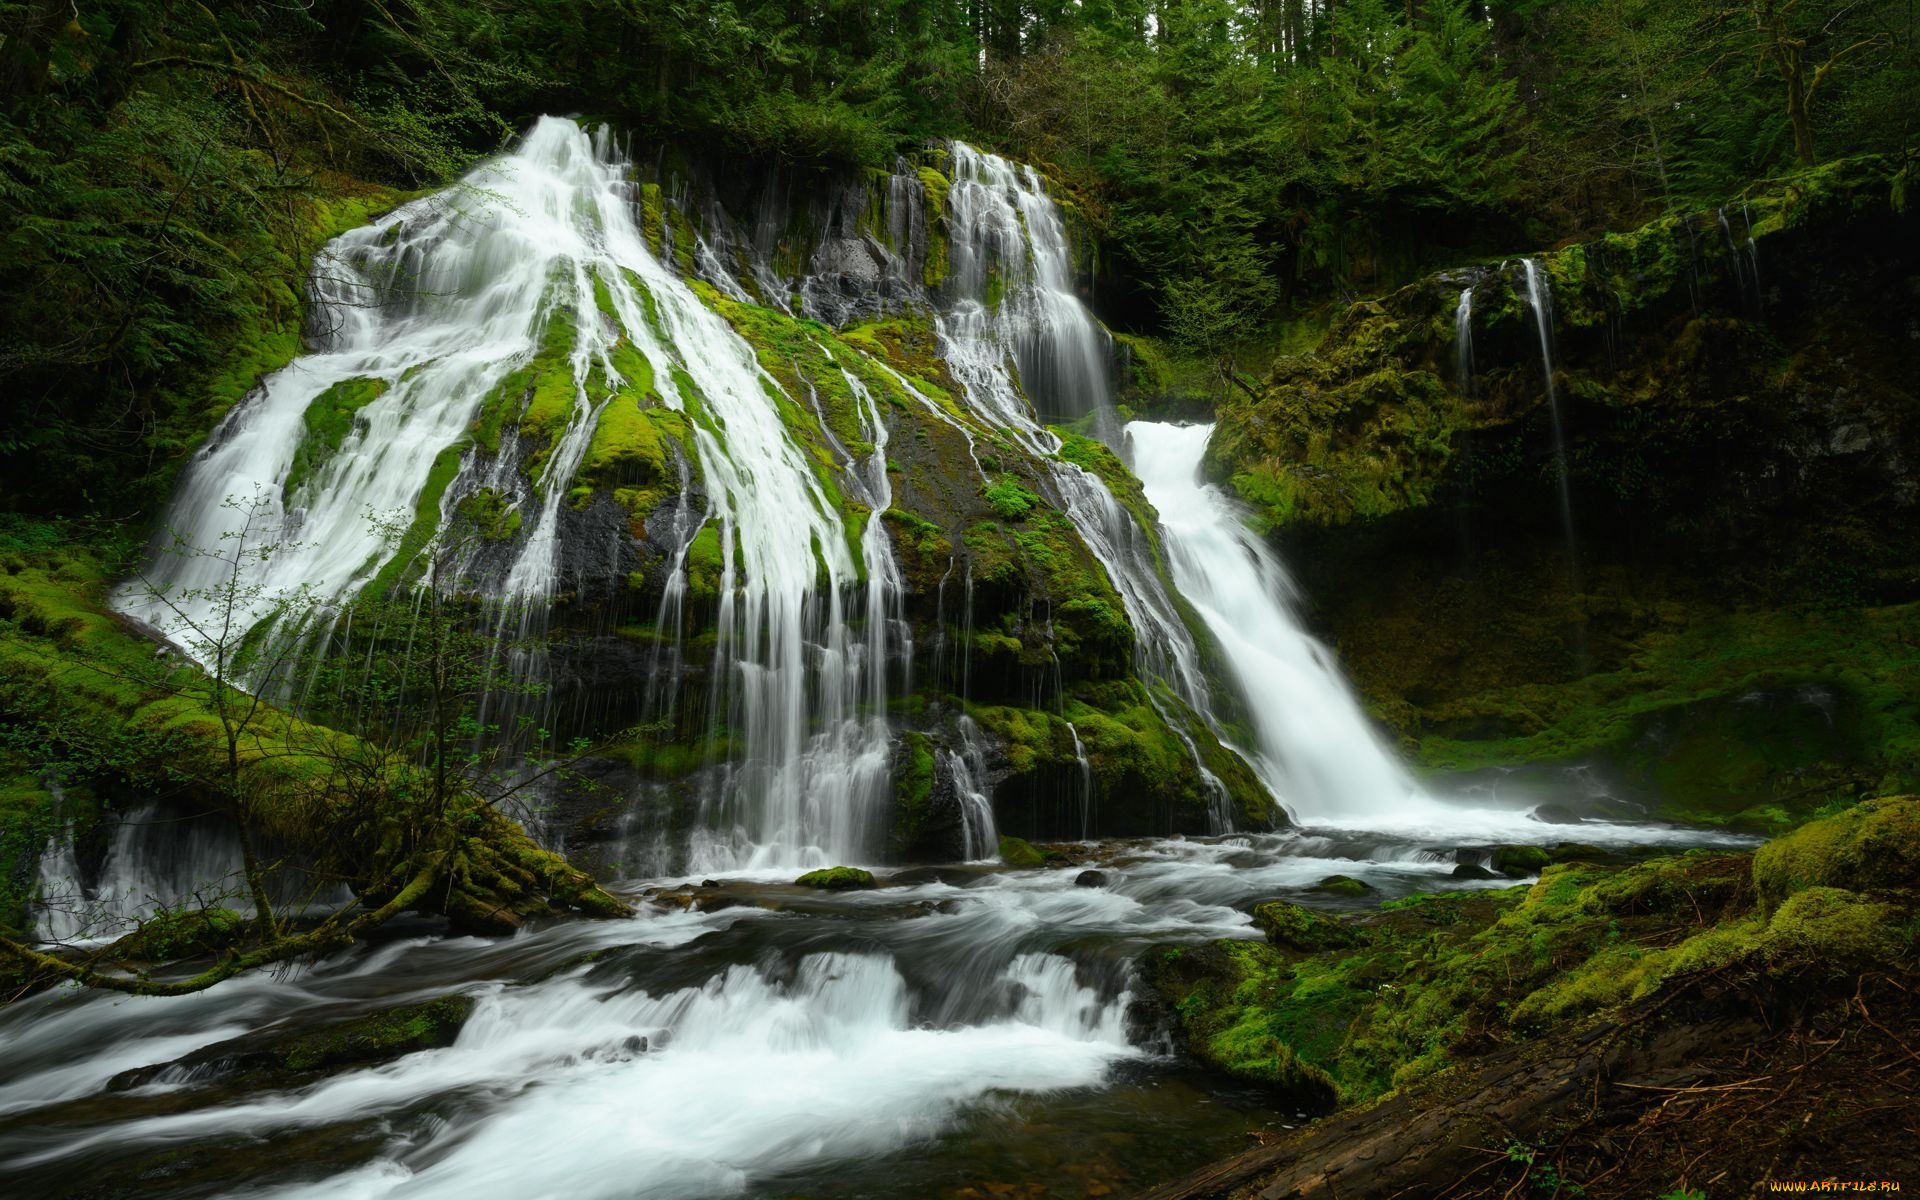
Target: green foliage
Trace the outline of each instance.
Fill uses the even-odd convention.
[[[1149,982],[1173,1008],[1182,1035],[1203,1061],[1248,1078],[1294,1061],[1330,1080],[1345,1103],[1362,1101],[1447,1066],[1550,1029],[1568,1030],[1710,976],[1789,989],[1846,988],[1862,970],[1903,970],[1914,961],[1917,933],[1912,886],[1870,894],[1817,884],[1796,889],[1770,916],[1759,908],[1748,876],[1752,856],[1694,851],[1625,868],[1581,864],[1549,865],[1531,887],[1407,897],[1343,923],[1312,915],[1339,933],[1314,945],[1233,941],[1150,952],[1143,961]],[[1271,901],[1255,908],[1255,919],[1289,931],[1304,924],[1291,905]],[[1906,825],[1885,832],[1911,863],[1920,834]],[[1838,816],[1819,837],[1844,840],[1850,821]],[[1913,807],[1903,799],[1866,814]]]

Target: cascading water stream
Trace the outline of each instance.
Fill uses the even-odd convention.
[[[231,627],[236,635],[271,615],[282,596],[322,614],[370,583],[396,549],[365,514],[402,512],[445,530],[463,498],[491,485],[522,515],[505,568],[473,572],[456,584],[542,616],[564,583],[561,552],[573,479],[610,406],[658,404],[682,414],[723,556],[712,713],[735,732],[741,752],[709,799],[710,828],[694,851],[702,864],[805,865],[870,857],[887,768],[884,699],[888,620],[869,621],[868,642],[856,649],[842,603],[860,584],[839,514],[775,408],[778,388],[740,336],[649,250],[637,226],[627,168],[604,130],[591,137],[570,120],[543,118],[515,151],[477,170],[459,189],[410,204],[331,243],[315,274],[315,309],[334,323],[321,348],[277,373],[232,413],[191,466],[167,521],[196,547],[232,546],[241,531],[273,552],[245,557],[230,587],[219,557],[156,555],[145,586],[122,590],[118,605],[196,648],[195,628]],[[884,457],[860,468],[876,500],[864,543],[868,616],[897,609],[900,578],[877,520],[885,500]],[[571,333],[563,358],[572,386],[529,398],[502,395],[503,384],[558,333]],[[307,426],[349,384],[362,388],[350,430],[322,457]],[[497,450],[469,436],[489,404],[509,404]],[[532,458],[522,443],[535,401],[564,406],[542,414],[548,440]],[[670,583],[661,620],[674,615],[682,597]],[[631,365],[636,354],[652,380],[644,393]],[[282,484],[303,460],[309,472],[297,486]],[[881,423],[869,398],[863,419]]]
[[[1552,353],[1553,313],[1551,287],[1536,261],[1524,258],[1521,263],[1525,282],[1527,304],[1535,323],[1539,346],[1554,449],[1557,497],[1567,560],[1569,588],[1576,593],[1580,590],[1579,556],[1572,510],[1570,468],[1556,382]]]
[[[1325,823],[1382,818],[1427,802],[1399,764],[1381,745],[1326,650],[1304,632],[1285,603],[1294,590],[1271,551],[1245,528],[1226,496],[1200,480],[1200,464],[1213,427],[1133,422],[1126,429],[1133,467],[1161,518],[1174,581],[1216,639],[1243,695],[1259,743],[1243,750],[1270,789],[1298,820]]]
[[[1472,334],[1472,307],[1473,287],[1469,286],[1460,293],[1455,319],[1456,388],[1461,394],[1471,396],[1474,387],[1475,365],[1473,357]]]

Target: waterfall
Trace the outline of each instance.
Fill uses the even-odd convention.
[[[946,319],[955,341],[975,345],[993,344],[1014,359],[1025,396],[1045,419],[1072,421],[1092,417],[1097,434],[1111,436],[1111,340],[1078,298],[1064,220],[1033,168],[953,142],[953,176],[947,212],[951,235],[951,271],[947,286],[954,299]],[[1017,427],[1029,421],[1027,404],[988,387],[995,422]]]
[[[1552,335],[1553,317],[1551,287],[1535,259],[1522,259],[1527,304],[1534,319],[1540,350],[1553,441],[1559,511],[1567,554],[1570,587],[1577,592],[1579,588],[1578,550],[1572,513],[1569,463],[1552,358]]]
[[[1461,291],[1455,317],[1456,387],[1462,395],[1472,395],[1475,375],[1472,346],[1472,327],[1471,320],[1473,287],[1469,286]]]
[[[1126,429],[1133,465],[1162,521],[1174,582],[1222,647],[1223,658],[1245,698],[1257,745],[1240,749],[1268,787],[1297,820],[1337,821],[1386,816],[1405,810],[1420,794],[1397,760],[1381,745],[1327,651],[1304,632],[1287,605],[1294,589],[1270,550],[1247,530],[1225,495],[1200,481],[1200,462],[1214,427],[1133,422]]]
[[[1076,726],[1071,722],[1067,722],[1067,727],[1072,738],[1078,774],[1078,799],[1081,821],[1081,840],[1090,840],[1094,794],[1091,765]]]
[[[1763,314],[1763,300],[1760,283],[1757,244],[1753,238],[1750,211],[1743,205],[1744,236],[1737,236],[1724,207],[1716,209],[1716,216],[1725,240],[1736,287],[1741,304],[1755,317]]]
[[[445,529],[463,500],[490,486],[516,517],[506,549],[464,562],[458,585],[541,615],[585,574],[616,578],[620,563],[565,553],[576,472],[602,424],[656,406],[679,416],[723,557],[712,710],[741,752],[711,796],[695,857],[701,864],[808,865],[871,856],[886,791],[885,667],[901,583],[878,518],[887,503],[883,450],[865,464],[844,464],[870,491],[864,596],[841,516],[777,407],[785,395],[743,339],[650,251],[636,222],[629,168],[604,130],[590,135],[568,119],[542,118],[515,151],[483,166],[453,190],[413,202],[330,244],[312,278],[321,347],[273,375],[229,415],[191,465],[166,519],[197,551],[153,558],[146,586],[123,589],[116,603],[199,651],[198,628],[249,630],[291,595],[316,612],[347,601],[394,559],[396,541],[371,525],[366,514],[400,514],[428,530]],[[243,535],[273,550],[232,564],[203,552]],[[679,613],[684,564],[678,561],[661,614],[663,626]],[[869,396],[861,412],[876,446],[885,446],[879,413]],[[850,599],[868,619],[867,640],[856,639],[845,614]],[[548,441],[529,448],[519,432],[537,421]],[[337,421],[331,441],[310,432],[320,417]],[[530,365],[559,380],[524,385]],[[473,432],[492,423],[497,443]]]
[[[166,908],[217,904],[251,912],[242,875],[240,847],[230,827],[219,821],[170,819],[158,805],[150,804],[124,814],[114,826],[105,857],[91,879],[78,862],[71,824],[48,844],[38,864],[33,905],[36,937],[44,943],[94,943],[114,940]]]
[[[974,414],[1048,461],[1060,502],[1119,593],[1136,632],[1136,655],[1142,676],[1165,685],[1202,719],[1212,723],[1213,698],[1197,645],[1156,570],[1152,545],[1138,523],[1096,475],[1056,456],[1062,442],[1041,423],[1040,412],[1091,418],[1094,430],[1112,427],[1109,338],[1072,291],[1073,270],[1059,212],[1033,171],[956,142],[948,215],[953,268],[951,309],[937,324],[943,356]],[[1224,785],[1208,771],[1179,713],[1160,712],[1184,743],[1213,795],[1216,822],[1227,827],[1229,799]]]

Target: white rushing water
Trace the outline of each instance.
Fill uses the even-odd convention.
[[[1213,427],[1133,422],[1126,429],[1132,465],[1161,518],[1175,582],[1217,640],[1243,694],[1259,745],[1243,748],[1271,790],[1297,820],[1330,823],[1403,811],[1419,791],[1373,732],[1328,651],[1307,635],[1287,606],[1293,590],[1272,552],[1246,529],[1227,497],[1200,479],[1201,460]]]
[[[118,606],[168,632],[205,661],[210,642],[230,642],[289,599],[320,616],[367,584],[397,549],[367,514],[410,514],[423,505],[428,523],[448,520],[463,496],[491,485],[523,516],[506,569],[476,585],[536,612],[561,589],[561,535],[572,478],[608,405],[656,402],[685,415],[723,561],[712,714],[736,734],[739,752],[708,801],[710,827],[695,850],[701,864],[812,865],[871,858],[886,779],[885,672],[901,587],[879,516],[888,503],[884,423],[871,397],[858,393],[875,453],[847,467],[873,508],[860,540],[868,569],[863,583],[838,512],[776,409],[780,390],[743,339],[650,251],[637,225],[628,167],[604,131],[590,136],[570,120],[542,118],[515,151],[479,169],[455,190],[412,203],[331,243],[314,275],[315,311],[334,324],[320,351],[300,357],[234,410],[192,464],[166,519],[190,552],[156,555],[143,582],[120,593]],[[575,393],[564,423],[532,474],[515,468],[517,410],[509,413],[498,457],[468,436],[480,408],[563,317],[575,330],[566,358]],[[339,447],[291,495],[281,487],[309,440],[307,413],[335,384],[372,380],[385,390],[359,410]],[[645,357],[658,398],[635,397],[614,363],[623,344]],[[459,456],[459,472],[434,510],[429,478],[449,454]],[[661,619],[676,616],[685,584],[676,572]],[[867,618],[865,639],[849,628],[848,603]]]
[[[243,878],[240,846],[230,824],[215,820],[185,820],[169,817],[159,805],[147,804],[120,815],[113,825],[104,858],[90,879],[77,859],[71,827],[50,841],[38,865],[33,902],[36,938],[47,943],[85,944],[112,941],[161,910],[187,903],[250,909]]]

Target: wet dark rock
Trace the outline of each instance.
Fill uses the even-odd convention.
[[[1495,872],[1476,864],[1468,863],[1463,863],[1456,866],[1452,872],[1452,877],[1456,879],[1469,880],[1486,880],[1500,878]]]
[[[1075,887],[1092,888],[1105,888],[1109,886],[1110,880],[1106,873],[1098,870],[1089,869],[1081,872],[1074,879]]]
[[[1529,815],[1531,819],[1545,823],[1556,824],[1581,824],[1585,819],[1564,805],[1549,803],[1536,806]]]

